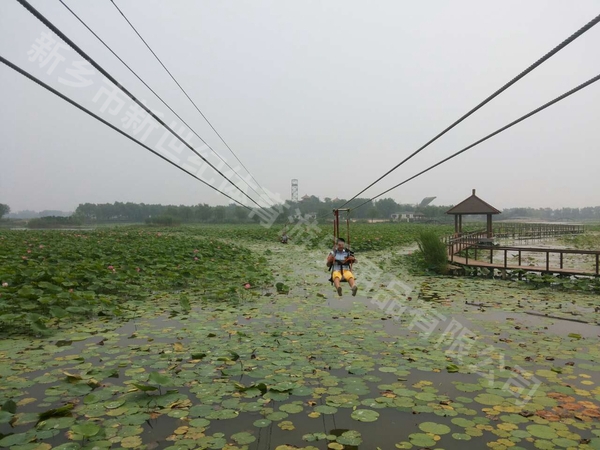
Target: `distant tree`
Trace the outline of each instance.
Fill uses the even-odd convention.
[[[72,213],[70,212],[66,212],[59,210],[43,210],[38,213],[39,217],[47,217],[51,216],[58,217],[68,217],[72,215]]]
[[[83,204],[79,204],[75,211],[75,215],[82,217],[87,220],[92,220],[96,218],[96,209],[97,209],[95,204],[87,203]]]
[[[443,218],[448,217],[445,213],[451,207],[447,206],[442,206],[428,205],[428,206],[417,208],[416,212],[420,212],[424,214],[426,218]]]
[[[226,214],[226,207],[222,206],[216,206],[214,209],[213,213],[213,217],[216,222],[223,222],[225,218]]]
[[[332,217],[332,209],[324,207],[320,207],[317,211],[317,216],[320,218],[328,218]]]
[[[5,215],[9,214],[10,212],[10,208],[8,205],[4,204],[0,204],[0,219]]]
[[[367,212],[367,214],[368,218],[372,220],[378,217],[379,212],[377,208],[375,206],[371,206]]]
[[[391,214],[397,212],[396,210],[399,208],[398,204],[394,200],[390,198],[383,198],[385,199],[378,200],[375,205],[379,212],[381,218],[390,218]]]
[[[235,212],[235,216],[238,221],[242,221],[247,218],[248,214],[247,210],[241,207],[236,207]]]
[[[196,208],[195,213],[196,219],[200,221],[207,221],[212,218],[213,212],[213,208],[206,204],[199,204]]]
[[[148,218],[169,216],[180,222],[214,222],[225,223],[234,222],[239,223],[252,222],[259,223],[262,219],[260,214],[249,215],[247,211],[234,204],[213,207],[206,204],[200,204],[193,206],[125,203],[117,202],[113,204],[80,204],[73,215],[87,222],[143,222]],[[389,197],[371,203],[352,211],[351,219],[372,219],[376,218],[389,219],[392,213],[414,211],[423,213],[427,219],[439,221],[452,221],[452,217],[445,213],[452,205],[427,206],[415,208],[415,204],[399,204]],[[524,218],[535,220],[600,220],[600,206],[595,207],[550,209],[552,208],[507,208],[503,210],[501,218],[505,220]],[[328,198],[321,202],[316,196],[311,196],[299,202],[275,206],[274,220],[278,225],[288,222],[290,216],[295,216],[299,214],[316,213],[320,220],[331,221],[333,209],[346,203],[344,199],[334,201]],[[66,216],[66,212],[45,210],[40,213],[33,211],[22,211],[11,213],[9,217],[28,219],[44,216]],[[344,207],[353,209],[369,200],[368,198],[355,198]],[[6,217],[9,210],[7,205],[0,205],[0,217]],[[469,220],[476,221],[485,220],[485,217],[470,216]]]

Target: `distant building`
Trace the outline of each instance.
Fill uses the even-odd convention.
[[[393,221],[404,221],[408,222],[419,221],[423,219],[425,217],[423,213],[417,212],[411,212],[405,211],[407,212],[400,212],[391,214],[390,217]]]
[[[301,199],[301,201],[305,201],[310,199],[312,197],[308,195],[304,195]]]

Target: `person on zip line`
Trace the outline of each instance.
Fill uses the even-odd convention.
[[[358,288],[355,281],[355,278],[352,272],[352,265],[356,260],[352,252],[345,247],[345,240],[338,237],[336,247],[329,254],[327,258],[327,267],[332,270],[331,280],[335,287],[339,296],[342,296],[342,289],[340,284],[343,279],[348,282],[351,288],[352,296],[356,295]]]

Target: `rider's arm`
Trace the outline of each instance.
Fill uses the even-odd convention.
[[[334,255],[330,253],[327,258],[327,267],[329,267],[333,264],[334,260]]]
[[[356,262],[356,258],[355,257],[350,255],[350,256],[347,257],[345,261],[347,263],[354,263]]]

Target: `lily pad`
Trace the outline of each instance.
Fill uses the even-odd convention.
[[[341,436],[337,437],[337,442],[345,446],[358,446],[362,444],[362,440],[361,433],[357,431],[350,430],[342,433]]]
[[[410,443],[418,447],[430,447],[435,446],[436,442],[431,435],[423,433],[413,433],[409,435]]]
[[[4,410],[0,411],[0,424],[2,424],[9,423],[12,419],[14,415],[14,414],[8,411],[2,411]]]
[[[338,412],[338,410],[336,407],[324,405],[319,405],[314,408],[314,411],[318,412],[322,414],[334,414]]]
[[[228,409],[223,409],[221,410],[217,410],[213,411],[207,415],[206,416],[207,419],[214,419],[219,420],[232,419],[238,416],[240,411]]]
[[[242,432],[234,434],[231,437],[236,443],[242,445],[246,445],[256,441],[256,437],[250,433],[246,432]]]
[[[293,404],[286,404],[282,405],[279,409],[287,413],[293,414],[302,412],[304,408],[303,407],[302,405],[291,403]]]
[[[473,399],[477,402],[484,405],[493,406],[498,405],[504,402],[505,400],[504,398],[495,394],[483,393],[478,395]]]
[[[263,428],[269,426],[272,422],[271,420],[265,419],[261,419],[254,421],[253,425],[256,427],[261,428]]]
[[[533,425],[528,425],[526,428],[527,430],[532,436],[544,439],[553,439],[558,438],[558,436],[555,429],[551,427],[546,425],[541,425],[535,424]]]
[[[463,440],[467,441],[472,439],[473,438],[469,435],[464,433],[453,433],[452,436],[454,439],[459,440]]]
[[[94,423],[89,422],[84,424],[74,425],[71,428],[72,431],[78,435],[82,436],[85,438],[89,438],[94,436],[98,434],[102,427]]]
[[[440,435],[447,434],[452,430],[447,425],[435,423],[436,422],[424,422],[419,424],[419,428],[426,433],[430,433]]]
[[[355,420],[363,422],[373,422],[377,420],[379,416],[378,412],[371,410],[362,409],[358,409],[352,412],[351,417]]]
[[[267,415],[266,418],[271,421],[279,421],[284,419],[288,417],[288,415],[286,412],[280,411],[276,411],[278,412],[273,412]]]

